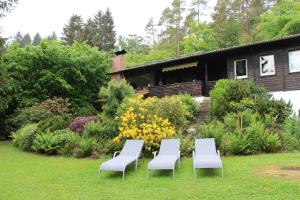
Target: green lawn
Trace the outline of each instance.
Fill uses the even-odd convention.
[[[172,174],[165,172],[152,172],[149,180],[146,180],[146,167],[149,160],[145,160],[140,163],[137,173],[132,166],[126,173],[125,181],[122,181],[120,173],[103,172],[103,176],[99,181],[97,178],[97,170],[100,162],[99,160],[66,158],[60,157],[49,157],[22,152],[14,147],[9,143],[0,142],[0,199],[6,200],[19,199],[121,199],[235,199],[300,199],[300,179],[276,178],[257,175],[257,171],[271,165],[295,165],[300,166],[300,153],[293,153],[260,155],[244,157],[223,157],[224,173],[224,181],[214,172],[208,172],[200,174],[195,182],[193,174],[192,165],[192,159],[182,159],[181,169],[177,170],[175,180],[172,180]]]

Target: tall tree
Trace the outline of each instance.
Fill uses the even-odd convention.
[[[116,40],[116,33],[114,29],[114,21],[112,15],[112,14],[108,8],[103,16],[102,23],[102,30],[101,45],[101,49],[105,51],[109,51],[113,49],[114,49]]]
[[[156,42],[156,35],[157,29],[153,19],[153,16],[152,19],[151,17],[146,25],[145,30],[146,34],[147,32],[147,38],[151,41],[148,43],[152,44],[155,44]]]
[[[42,39],[39,33],[36,33],[36,34],[33,39],[32,45],[38,45],[41,41]]]
[[[65,43],[70,45],[74,43],[74,41],[81,41],[82,39],[83,21],[81,16],[79,15],[72,15],[68,23],[68,24],[65,25],[63,29],[63,37],[61,38],[63,41]]]
[[[24,47],[28,45],[31,45],[32,42],[31,37],[28,33],[26,34],[25,34],[20,43],[19,42],[20,47]]]
[[[96,32],[96,28],[95,24],[93,20],[89,18],[85,24],[84,25],[82,33],[84,34],[82,34],[83,36],[83,40],[87,42],[90,46],[94,46],[93,40],[94,41],[93,37],[94,37]]]
[[[200,19],[201,15],[203,15],[208,2],[207,0],[192,0],[191,5],[190,14],[194,17],[196,18],[198,24],[200,23]]]
[[[183,27],[183,17],[185,9],[185,1],[183,0],[173,0],[172,4],[171,2],[171,7],[166,7],[168,8],[164,9],[162,15],[161,15],[159,24],[163,29],[161,34],[160,35],[163,39],[167,39],[166,40],[169,44],[173,44],[174,42],[172,41],[175,41],[176,55],[178,56],[180,53],[180,49],[182,41],[184,35],[183,32],[184,32]]]
[[[53,33],[46,38],[49,40],[57,40],[57,36],[54,30]]]
[[[118,39],[118,45],[122,48],[128,51],[128,52],[132,52],[139,53],[148,54],[150,49],[150,48],[146,43],[143,37],[139,36],[134,34],[135,35],[129,35],[128,37],[124,37],[120,36]]]
[[[23,34],[22,36],[21,32],[17,32],[13,38],[13,42],[19,43],[20,44],[23,38]]]

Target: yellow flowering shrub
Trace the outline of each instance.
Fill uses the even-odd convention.
[[[135,139],[140,139],[144,140],[146,150],[150,151],[154,149],[154,148],[158,148],[162,139],[165,138],[171,137],[175,135],[175,128],[169,120],[153,113],[151,109],[157,100],[158,99],[154,97],[143,100],[141,96],[135,98],[129,98],[126,103],[124,107],[120,116],[115,119],[119,121],[119,126],[118,128],[119,132],[118,136],[114,138],[114,142],[118,142],[122,139],[130,138]]]

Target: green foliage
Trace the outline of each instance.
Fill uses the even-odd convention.
[[[61,130],[67,128],[71,121],[72,121],[72,117],[68,114],[60,114],[62,115],[58,115],[50,117],[39,122],[38,128],[39,132],[43,132],[52,131]]]
[[[100,89],[99,96],[101,99],[105,100],[105,104],[102,107],[103,112],[101,114],[101,120],[107,122],[105,121],[110,121],[114,120],[117,110],[120,104],[122,103],[123,99],[134,96],[135,93],[133,88],[124,80],[112,80],[108,83],[108,87],[103,87]]]
[[[180,99],[181,102],[187,106],[187,109],[190,114],[190,117],[194,117],[197,113],[199,109],[199,103],[196,102],[191,95],[187,94],[179,94],[181,95],[176,95],[176,97]]]
[[[87,123],[86,123],[84,127],[83,136],[88,137],[93,137],[98,139],[99,140],[104,140],[111,139],[117,135],[116,126],[115,122],[109,122],[107,121],[106,123],[98,121],[92,121]]]
[[[223,145],[223,149],[227,152],[232,155],[247,155],[252,153],[251,150],[251,141],[248,134],[244,134],[241,132],[237,131],[232,134],[226,135],[228,136],[223,139],[225,140],[222,145]],[[227,149],[225,148],[226,146],[227,144]]]
[[[219,80],[213,90],[211,90],[210,94],[212,102],[212,106],[211,111],[214,118],[221,119],[228,113],[234,112],[238,114],[243,111],[248,110],[254,113],[259,113],[263,118],[267,114],[271,115],[275,118],[278,123],[281,123],[288,117],[292,114],[292,107],[290,103],[286,103],[282,100],[278,100],[272,99],[270,94],[263,87],[258,85],[251,80],[227,80]]]
[[[60,146],[59,151],[58,149],[58,153],[59,155],[68,156],[74,156],[74,149],[78,147],[78,143],[80,142],[81,138],[79,135],[73,132],[68,130],[69,129],[64,129],[66,130],[61,130],[60,133],[64,133],[64,144]]]
[[[6,68],[14,80],[18,83],[20,92],[14,93],[14,97],[21,107],[27,107],[51,97],[59,97],[68,98],[72,106],[80,105],[80,102],[86,102],[93,103],[97,97],[97,93],[100,87],[106,83],[107,79],[107,73],[111,66],[107,55],[85,44],[80,44],[76,43],[71,46],[65,46],[56,41],[51,41],[43,41],[39,44],[35,46],[28,46],[25,48],[20,48],[16,45],[11,45],[1,58],[0,68]]]
[[[209,25],[205,23],[200,23],[200,24],[193,22],[195,23],[192,23],[189,30],[189,34],[183,41],[184,50],[182,51],[186,54],[191,53],[198,51],[210,51],[218,48],[218,45],[216,41],[216,36],[213,30]]]
[[[37,128],[37,124],[30,124],[26,125],[15,132],[12,133],[13,144],[17,147],[24,151],[30,151],[32,150],[31,146],[32,147],[33,142]]]
[[[80,158],[90,156],[93,150],[93,148],[96,142],[93,138],[82,138],[78,144],[78,146],[74,149],[74,153],[73,153],[75,157]]]
[[[299,150],[300,148],[300,122],[299,118],[293,117],[286,119],[283,125],[284,131],[282,134],[282,136],[283,146],[284,150],[289,150],[287,151],[294,150]]]
[[[41,153],[45,153],[50,155],[54,155],[58,153],[59,150],[64,143],[65,142],[63,134],[60,134],[60,131],[57,131],[53,132],[46,132],[37,134],[33,142],[33,144],[32,149],[37,152]]]
[[[257,33],[256,35],[257,39],[271,39],[280,37],[285,36],[291,34],[299,33],[300,31],[299,27],[300,11],[300,3],[299,1],[289,0],[282,0],[277,3],[271,10],[262,16],[261,21],[258,25],[257,28]]]
[[[206,125],[203,125],[199,126],[199,133],[202,138],[215,138],[215,140],[217,148],[219,148],[222,140],[222,138],[225,133],[224,124],[222,122],[218,121],[213,121]]]
[[[167,119],[174,125],[178,128],[180,127],[187,122],[188,117],[191,117],[191,113],[189,113],[189,108],[186,104],[181,101],[181,99],[176,96],[169,96],[171,97],[158,98],[156,102],[154,103],[152,107],[149,108],[149,112],[153,115],[157,115],[165,119]]]

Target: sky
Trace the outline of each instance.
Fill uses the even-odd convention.
[[[111,10],[115,24],[115,29],[118,35],[126,36],[131,34],[144,35],[144,29],[146,24],[151,17],[154,17],[155,22],[157,22],[164,8],[168,7],[171,4],[172,0],[19,0],[19,3],[15,9],[5,17],[0,19],[1,33],[2,37],[10,37],[15,35],[19,31],[23,34],[29,33],[33,37],[38,31],[42,37],[46,37],[55,31],[58,36],[61,36],[63,27],[68,21],[72,14],[78,14],[82,16],[84,20],[94,16],[98,10],[105,10],[108,8]],[[208,8],[212,9],[216,1],[217,0],[210,0],[209,3]],[[209,15],[203,19],[209,20]]]

